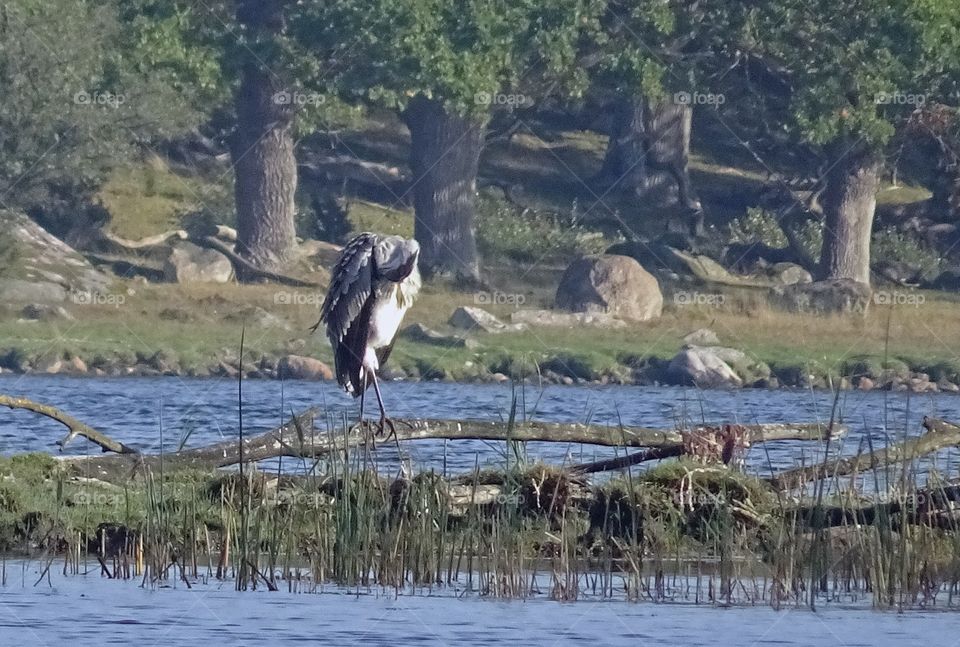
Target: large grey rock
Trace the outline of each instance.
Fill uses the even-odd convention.
[[[164,279],[170,282],[183,283],[201,282],[224,283],[229,282],[233,275],[233,267],[231,261],[223,254],[215,250],[198,246],[187,241],[183,241],[174,245],[164,264]]]
[[[314,358],[290,354],[284,357],[279,361],[277,369],[280,377],[286,379],[317,380],[328,380],[333,379],[333,372],[329,366],[322,362]]]
[[[594,326],[608,328],[623,328],[628,326],[627,322],[608,313],[596,312],[562,312],[554,310],[544,310],[524,309],[511,313],[511,323],[528,325],[536,327],[547,326],[567,327]]]
[[[0,301],[7,302],[37,302],[46,303],[64,301],[67,297],[67,291],[65,287],[59,284],[44,280],[36,281],[0,277]]]
[[[113,280],[110,276],[96,269],[74,249],[45,230],[23,213],[0,208],[0,299],[6,302],[58,302],[66,300],[70,291],[106,293]]]
[[[682,349],[671,361],[667,370],[667,376],[679,384],[692,385],[705,388],[732,387],[738,387],[743,385],[743,380],[722,356],[717,347],[707,347],[689,346]]]
[[[770,368],[763,362],[753,359],[741,350],[720,346],[703,346],[688,344],[682,348],[669,364],[667,372],[669,378],[680,384],[693,384],[704,388],[723,387],[736,387],[744,384],[761,383],[771,377]]]
[[[427,327],[420,323],[413,323],[400,331],[405,338],[420,342],[439,346],[455,348],[466,348],[471,349],[478,348],[479,344],[476,340],[461,336],[451,335],[446,335]]]
[[[527,329],[525,324],[506,324],[494,315],[481,308],[469,306],[461,306],[454,311],[449,320],[449,324],[455,328],[469,331],[478,330],[490,333],[513,332]]]
[[[561,279],[556,295],[556,307],[575,312],[604,313],[635,321],[645,321],[659,317],[662,313],[663,299],[657,279],[643,268],[637,261],[627,256],[609,255],[583,257],[573,262],[567,269]]]
[[[794,312],[813,314],[866,314],[872,297],[872,291],[869,285],[848,279],[837,279],[803,284],[796,284],[773,289],[773,303],[784,309]]]

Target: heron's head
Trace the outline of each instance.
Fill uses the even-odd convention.
[[[420,250],[419,244],[414,239],[408,239],[398,236],[386,236],[380,240],[374,249],[374,258],[378,273],[387,280],[395,282],[400,282],[407,278],[416,268]]]

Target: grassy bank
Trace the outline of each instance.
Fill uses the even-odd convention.
[[[668,297],[662,319],[619,329],[577,329],[550,327],[496,334],[474,333],[476,347],[444,347],[401,338],[390,361],[396,376],[427,379],[488,380],[498,373],[511,377],[540,375],[553,382],[562,377],[576,380],[650,383],[659,379],[665,365],[683,344],[683,335],[705,326],[716,332],[722,344],[743,350],[753,362],[768,365],[780,385],[824,385],[827,379],[870,377],[879,383],[893,375],[906,379],[910,373],[926,373],[932,381],[960,382],[960,362],[949,340],[960,334],[960,310],[950,296],[926,292],[920,306],[872,306],[866,317],[814,317],[775,311],[749,291],[726,293],[722,304],[713,306],[679,305]],[[0,366],[4,371],[44,373],[58,359],[81,358],[88,372],[112,374],[170,372],[183,375],[221,374],[225,366],[236,366],[241,328],[247,327],[247,367],[267,377],[285,354],[309,355],[330,362],[330,349],[323,335],[310,335],[308,329],[317,319],[322,292],[274,286],[151,285],[130,281],[118,283],[106,304],[66,303],[70,318],[24,319],[21,306],[7,304],[0,312]],[[436,284],[428,285],[407,319],[452,334],[446,322],[456,306],[481,304],[489,292],[462,293]],[[552,301],[552,286],[530,283],[522,293],[525,307],[548,307]],[[508,321],[512,306],[483,306]]]

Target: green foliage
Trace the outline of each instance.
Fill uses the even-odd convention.
[[[914,268],[918,269],[923,277],[934,278],[943,268],[943,259],[919,243],[913,236],[899,231],[894,227],[888,227],[873,234],[871,246],[871,251],[874,258],[889,261],[903,262]]]
[[[489,257],[510,259],[521,263],[564,262],[576,256],[602,252],[609,244],[601,234],[592,232],[578,222],[576,208],[567,216],[519,207],[481,192],[478,198],[475,218],[478,243],[481,253]]]
[[[313,3],[304,7],[303,18],[293,27],[301,40],[315,50],[321,60],[335,67],[327,77],[343,96],[402,109],[410,97],[420,94],[445,101],[448,108],[462,114],[487,115],[494,95],[507,91],[531,97],[535,80],[557,79],[568,82],[568,91],[576,93],[585,87],[585,76],[576,64],[577,46],[584,31],[592,24],[601,4],[591,0],[559,0],[546,5],[535,0],[468,0],[454,4],[440,0],[349,0],[333,3]]]
[[[935,8],[929,0],[869,0],[852,5],[818,0],[798,6],[785,3],[765,3],[750,12],[742,34],[746,46],[778,61],[789,75],[792,88],[790,126],[805,140],[815,145],[825,146],[833,143],[860,141],[877,150],[889,141],[896,129],[919,105],[946,97],[945,90],[956,81],[947,81],[946,69],[957,69],[958,52],[942,47],[955,32],[959,19],[956,4],[948,10],[944,2]]]
[[[42,2],[20,0],[4,5],[0,30],[0,115],[0,194],[5,205],[30,210],[61,211],[68,216],[98,186],[110,169],[128,162],[138,145],[159,136],[169,136],[192,124],[195,117],[176,102],[176,93],[144,65],[132,65],[129,36],[112,3],[94,3],[81,0],[61,0]]]
[[[757,207],[750,207],[745,216],[732,220],[729,226],[730,242],[747,244],[759,242],[775,248],[785,247],[788,243],[787,239],[779,223],[776,218],[775,214]]]

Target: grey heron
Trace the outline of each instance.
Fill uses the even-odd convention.
[[[339,385],[355,397],[360,397],[360,422],[363,423],[364,393],[372,383],[380,409],[380,433],[388,426],[392,433],[396,430],[386,413],[378,381],[378,372],[391,353],[396,335],[405,313],[412,304],[421,286],[418,268],[419,246],[415,240],[364,232],[351,239],[343,249],[332,271],[328,292],[322,306],[320,320],[313,326],[312,331],[325,323],[327,336],[333,349],[336,375]]]

